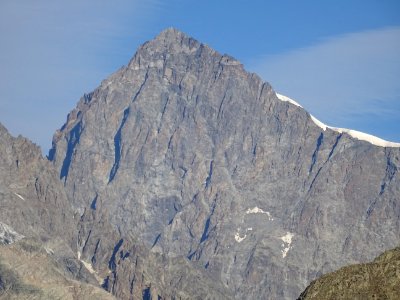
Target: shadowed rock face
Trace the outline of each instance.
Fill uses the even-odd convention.
[[[50,157],[58,171],[74,209],[81,213],[100,203],[110,222],[119,233],[141,242],[153,252],[162,254],[169,259],[185,257],[203,268],[208,276],[238,298],[295,299],[309,282],[322,274],[347,264],[369,260],[384,250],[396,246],[400,237],[399,218],[400,214],[399,149],[378,147],[328,129],[324,131],[312,121],[309,114],[300,107],[279,100],[270,85],[254,74],[247,73],[239,62],[227,55],[222,55],[175,29],[168,29],[140,48],[128,65],[104,80],[96,90],[84,96],[69,115],[66,123],[54,136]],[[124,278],[114,280],[121,286]],[[119,290],[130,290],[127,284]]]
[[[377,258],[372,263],[358,264],[344,267],[337,271],[325,275],[311,283],[304,292],[300,295],[299,300],[316,299],[371,299],[398,299],[400,294],[400,247],[392,250],[388,250]]]

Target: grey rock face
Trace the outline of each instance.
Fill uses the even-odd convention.
[[[5,224],[0,222],[0,245],[6,245],[11,244],[23,238],[24,236],[16,232],[9,226]]]
[[[185,258],[170,258],[165,255],[149,252],[149,249],[131,235],[123,235],[109,222],[109,218],[100,199],[90,209],[86,209],[79,222],[78,245],[80,259],[90,266],[95,271],[95,275],[102,287],[120,299],[226,299],[232,299],[233,295],[231,291],[225,288],[219,281],[215,282],[208,274],[201,264],[194,264]]]
[[[97,283],[94,277],[76,258],[76,241],[78,221],[73,212],[63,186],[53,165],[47,160],[42,157],[40,149],[28,140],[22,137],[13,138],[0,123],[0,260],[6,262],[12,268],[14,263],[24,264],[28,260],[30,265],[39,267],[32,269],[19,268],[17,273],[22,281],[47,281],[46,274],[58,273],[53,283],[59,283],[59,288],[68,290],[66,281],[79,280],[83,283]],[[13,278],[9,272],[1,272],[0,277],[7,279]],[[31,299],[33,295],[28,295],[24,298],[22,294],[15,297],[25,299]],[[5,291],[4,297],[12,299],[11,295]],[[14,255],[20,251],[22,256]],[[14,250],[9,249],[11,243]],[[41,262],[46,263],[43,267]],[[37,255],[31,253],[41,253]]]
[[[144,44],[129,63],[107,79],[93,92],[84,96],[69,115],[66,123],[54,136],[50,157],[57,169],[71,203],[82,214],[100,203],[112,226],[122,236],[141,242],[155,255],[159,254],[167,260],[182,260],[181,265],[190,264],[191,275],[194,267],[200,265],[213,282],[239,299],[293,299],[316,277],[346,264],[370,260],[382,251],[396,246],[400,238],[400,214],[399,149],[378,147],[329,129],[322,131],[302,108],[279,100],[271,86],[256,75],[246,72],[238,61],[227,55],[222,55],[175,29],[168,29],[153,40]],[[116,266],[121,273],[113,278],[114,287],[120,285],[119,292],[129,294],[129,272],[123,269],[133,261]],[[96,251],[94,246],[86,255],[91,256]]]
[[[71,208],[62,184],[58,179],[58,175],[50,162],[42,157],[40,149],[28,140],[22,137],[13,138],[0,123],[0,222],[4,223],[20,234],[36,238],[45,241],[53,237],[61,237],[72,247],[73,243],[73,232],[76,226]]]
[[[58,263],[54,260],[52,250],[27,238],[25,238],[10,245],[4,246],[0,246],[0,299],[5,300],[16,299],[20,300],[41,299],[80,299],[84,300],[101,299],[108,300],[115,299],[112,295],[100,288],[84,282],[71,279],[67,274],[63,273]],[[53,250],[58,252],[58,249]]]
[[[181,299],[196,297],[204,299],[225,299],[232,298],[231,293],[222,286],[210,279],[202,266],[196,266],[183,259],[170,259],[164,256],[152,253],[129,235],[123,236],[110,222],[101,199],[94,199],[81,215],[73,213],[62,184],[52,164],[41,156],[40,149],[25,138],[13,138],[0,123],[0,191],[0,299],[113,299],[112,295],[104,291],[104,289],[121,299],[139,299],[145,296]]]

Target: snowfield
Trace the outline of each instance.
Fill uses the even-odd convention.
[[[330,129],[340,133],[345,133],[356,139],[369,142],[374,145],[384,147],[400,147],[400,143],[398,143],[387,141],[375,136],[362,132],[350,129],[334,127],[329,126],[323,123],[316,118],[310,114],[311,118],[314,123],[325,131],[329,128]],[[303,108],[299,103],[292,99],[288,97],[278,93],[276,93],[277,97],[282,101],[291,103],[299,107]]]

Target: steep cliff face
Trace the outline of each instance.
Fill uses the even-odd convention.
[[[373,262],[362,264],[358,264],[344,267],[337,271],[325,275],[311,283],[304,292],[300,295],[299,300],[316,299],[336,300],[343,299],[391,299],[395,300],[399,298],[400,292],[400,247],[387,251],[378,257]]]
[[[50,162],[42,157],[40,149],[22,136],[14,139],[0,123],[0,299],[114,299],[113,294],[119,299],[157,299],[161,297],[165,299],[177,298],[226,299],[232,298],[231,292],[209,278],[202,266],[193,264],[182,258],[173,259],[162,255],[151,253],[130,235],[122,235],[118,228],[110,224],[108,214],[103,208],[102,199],[96,199],[80,214],[74,213],[55,168]]]
[[[154,255],[159,254],[168,259],[183,259],[191,265],[200,265],[209,277],[238,298],[294,299],[317,276],[347,264],[369,260],[385,249],[396,246],[400,238],[400,184],[398,175],[400,152],[398,148],[379,147],[328,128],[320,128],[305,110],[291,103],[279,100],[271,86],[256,75],[246,72],[238,61],[227,55],[221,55],[203,44],[174,29],[169,29],[141,47],[129,63],[107,79],[93,92],[84,96],[68,117],[66,124],[54,135],[53,148],[49,155],[57,169],[73,208],[82,215],[100,203],[109,221],[119,234],[144,244]],[[116,277],[115,284],[122,285],[127,274]],[[127,281],[120,289],[129,294],[129,285]],[[93,244],[91,250],[85,255],[92,256],[96,248]]]
[[[209,278],[208,274],[201,264],[194,264],[185,258],[170,258],[165,255],[150,252],[146,246],[130,234],[122,235],[117,226],[112,226],[109,221],[109,217],[100,199],[89,209],[85,210],[79,222],[78,239],[78,255],[80,259],[92,272],[101,286],[119,299],[233,299],[233,292],[223,286],[219,281],[214,282],[213,278]]]
[[[62,237],[72,247],[74,243],[73,240],[73,233],[76,227],[76,221],[72,218],[74,217],[62,183],[58,179],[58,175],[52,164],[47,160],[42,157],[39,147],[21,136],[16,138],[11,136],[1,123],[0,125],[0,201],[1,205],[0,214],[0,221],[10,227],[18,233],[25,236],[34,237],[40,240],[45,241],[53,237]]]
[[[56,298],[65,299],[110,299],[114,298],[99,287],[93,286],[98,284],[93,276],[76,256],[77,242],[77,228],[79,219],[74,215],[62,184],[58,179],[58,175],[52,164],[41,156],[40,148],[23,137],[12,137],[0,123],[0,299],[52,299]]]

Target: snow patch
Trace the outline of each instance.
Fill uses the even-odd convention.
[[[249,209],[251,208],[247,209],[246,214],[259,214],[257,213],[266,214],[268,217],[268,219],[273,221],[273,218],[272,218],[270,213],[267,211],[265,211],[257,207],[253,207],[255,208]]]
[[[24,201],[25,201],[24,197],[23,197],[19,194],[14,192],[15,195]]]
[[[85,267],[91,274],[95,274],[97,272],[92,268],[94,267],[90,264],[92,263],[85,262],[84,260],[80,260]]]
[[[286,235],[285,235],[280,238],[284,243],[280,246],[285,247],[281,250],[282,256],[284,259],[287,255],[287,254],[291,247],[292,241],[292,237],[293,239],[294,235],[293,233],[287,232]]]
[[[54,255],[54,252],[51,248],[45,247],[44,248],[47,254],[52,255]]]
[[[241,238],[239,231],[239,227],[238,230],[235,235],[235,240],[239,243],[243,241],[247,236],[246,234],[242,237]]]
[[[303,108],[299,103],[292,99],[288,97],[278,93],[276,93],[277,96],[279,100],[286,102],[289,102],[299,107]]]
[[[355,130],[343,128],[329,127],[331,129],[340,133],[346,133],[356,139],[366,141],[374,145],[384,147],[400,147],[400,143],[398,143],[387,141],[375,136]]]
[[[240,235],[240,228],[238,228],[236,233],[235,234],[235,240],[239,243],[243,241],[247,236],[247,232],[250,231],[254,230],[252,229],[254,228],[250,227],[246,229],[246,232],[242,238]]]
[[[310,116],[312,120],[314,123],[325,131],[326,131],[327,128],[330,128],[328,126],[320,121],[312,115],[310,113]]]
[[[96,271],[94,269],[91,263],[89,263],[81,259],[81,255],[80,251],[77,251],[77,255],[78,259],[91,274],[93,274],[97,281],[101,284],[103,283],[103,279],[99,276],[98,275]]]
[[[10,226],[1,222],[0,223],[0,245],[8,245],[16,242],[24,238],[24,236],[18,233]]]
[[[320,121],[316,118],[314,116],[310,115],[311,118],[314,123],[325,131],[328,128],[337,132],[342,133],[346,133],[352,137],[359,140],[365,141],[377,146],[386,147],[400,147],[400,143],[393,142],[387,141],[375,136],[369,134],[354,130],[350,129],[333,127],[327,125]],[[297,106],[302,107],[302,106],[292,99],[286,96],[276,93],[277,97],[282,101],[289,102]]]

